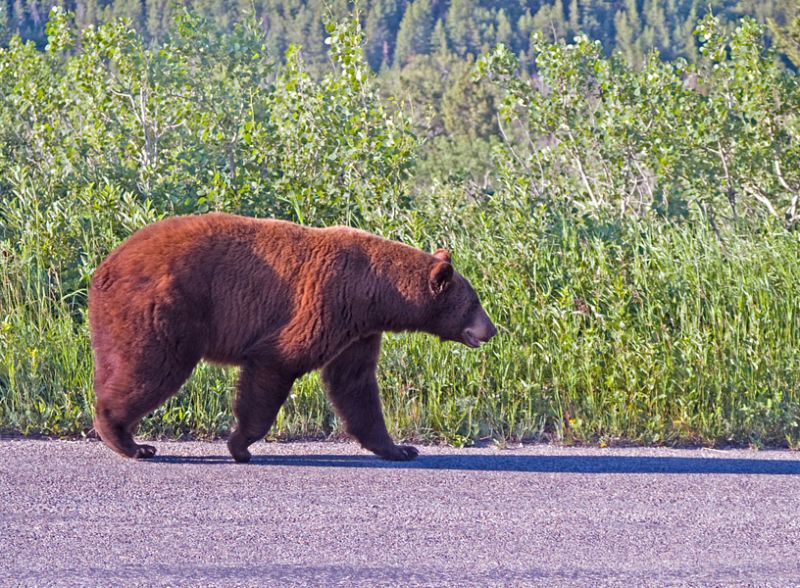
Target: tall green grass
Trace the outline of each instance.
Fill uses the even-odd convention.
[[[800,434],[800,276],[798,235],[781,230],[717,236],[702,225],[675,225],[644,221],[611,224],[521,208],[498,197],[495,201],[451,206],[444,198],[407,215],[404,222],[384,228],[383,233],[430,250],[442,244],[453,249],[456,268],[471,279],[501,334],[478,351],[420,334],[388,334],[379,367],[385,410],[391,431],[397,436],[462,444],[482,438],[605,443],[620,439],[641,443],[740,443],[797,445]],[[80,289],[66,290],[55,264],[32,245],[32,249],[3,249],[4,270],[0,279],[0,428],[28,433],[79,434],[90,430],[92,417],[91,357]],[[230,400],[235,391],[235,371],[201,365],[180,393],[143,422],[142,434],[155,436],[224,435],[231,427]],[[334,434],[341,429],[314,374],[297,383],[271,434],[286,437]],[[111,245],[101,231],[84,245],[107,249]]]

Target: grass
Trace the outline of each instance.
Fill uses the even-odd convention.
[[[507,202],[492,206],[434,204],[429,212],[421,210],[383,232],[429,249],[445,244],[453,250],[456,267],[473,281],[501,335],[477,351],[419,334],[387,334],[379,372],[391,432],[398,437],[466,444],[478,438],[546,440],[579,443],[621,439],[642,444],[727,443],[798,446],[800,439],[800,270],[797,235],[781,231],[723,235],[721,240],[701,225],[673,225],[654,221],[608,224],[519,209]],[[114,240],[99,223],[96,231],[58,259],[46,256],[47,231],[39,228],[38,238],[6,230],[1,252],[4,266],[0,279],[0,430],[72,436],[89,430],[92,419],[91,357],[79,278],[68,288],[61,279],[71,255],[85,259],[92,247],[102,253]],[[201,365],[180,393],[142,423],[144,436],[224,436],[232,426],[230,407],[236,371]],[[282,437],[327,435],[341,430],[314,374],[297,383],[271,434]]]

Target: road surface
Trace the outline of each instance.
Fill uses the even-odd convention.
[[[385,463],[349,443],[258,443],[251,464],[234,464],[222,443],[155,442],[160,454],[151,462],[121,459],[97,441],[0,440],[0,586],[349,586],[776,586],[800,586],[800,454],[782,451],[558,448],[538,445],[509,450],[421,447],[421,457],[410,463]]]

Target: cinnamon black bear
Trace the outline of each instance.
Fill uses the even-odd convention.
[[[95,363],[96,414],[95,429],[106,444],[123,456],[145,458],[155,455],[155,447],[135,444],[133,437],[140,419],[175,394],[200,360],[241,366],[234,412],[238,425],[227,444],[236,461],[249,461],[248,446],[265,436],[297,377],[319,368],[329,396],[348,431],[365,448],[388,460],[409,460],[417,456],[415,447],[394,445],[385,427],[375,373],[383,331],[423,331],[476,348],[497,333],[468,281],[452,269],[450,254],[444,249],[431,254],[354,229],[340,227],[315,229],[275,220],[260,220],[218,213],[162,220],[137,232],[109,255],[93,275],[88,304]]]

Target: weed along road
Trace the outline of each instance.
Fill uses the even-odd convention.
[[[630,449],[583,449],[534,446],[508,450],[423,447],[416,462],[384,462],[348,443],[256,443],[251,464],[234,464],[223,443],[156,443],[159,453],[151,462],[122,459],[96,441],[0,440],[0,586],[732,586],[800,586],[800,454],[787,451]]]

